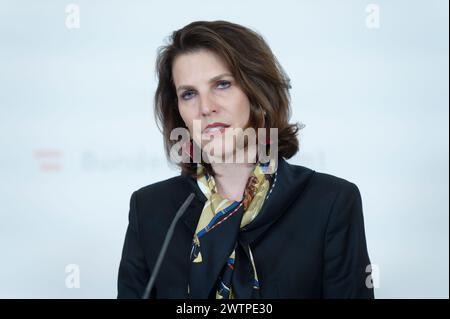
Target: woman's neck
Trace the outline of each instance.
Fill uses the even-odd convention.
[[[215,174],[214,179],[216,183],[217,192],[223,197],[232,200],[240,201],[242,199],[248,179],[251,175],[255,167],[256,163],[211,163],[213,169]]]

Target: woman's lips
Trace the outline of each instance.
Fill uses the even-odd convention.
[[[203,135],[210,136],[214,136],[223,134],[228,127],[220,126],[222,127],[213,127],[206,129],[203,133]]]

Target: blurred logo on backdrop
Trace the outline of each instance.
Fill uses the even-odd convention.
[[[46,172],[51,172],[60,171],[62,168],[62,164],[63,152],[58,149],[36,149],[33,154],[33,156],[36,160],[38,164],[39,170]]]

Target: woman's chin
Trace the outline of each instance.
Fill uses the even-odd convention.
[[[213,152],[209,146],[203,149],[202,159],[208,158],[206,162],[219,164],[217,163],[254,163],[256,157],[246,153],[244,150],[240,150],[240,152],[235,151],[233,148],[227,149],[221,152]]]
[[[210,144],[213,142],[210,142],[202,147],[202,157],[205,161],[205,157],[207,157],[206,161],[208,161],[208,158],[210,163],[216,163],[233,162],[233,158],[234,150],[232,147],[225,147],[225,150],[222,145],[218,145]]]

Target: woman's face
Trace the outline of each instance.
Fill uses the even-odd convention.
[[[224,134],[230,134],[230,129],[223,130],[221,125],[214,129],[207,125],[223,123],[225,127],[245,129],[250,118],[250,104],[248,98],[237,84],[226,64],[216,54],[206,50],[200,50],[192,53],[181,54],[175,58],[172,71],[178,102],[178,109],[181,116],[189,130],[194,142],[204,150],[208,144],[208,149],[215,147],[223,153],[219,156],[233,154],[235,146],[231,138],[224,139]],[[198,132],[194,131],[194,123],[197,119],[201,129]],[[214,158],[218,155],[214,153]]]

